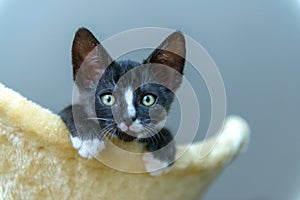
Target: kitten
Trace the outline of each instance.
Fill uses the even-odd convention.
[[[179,32],[174,32],[169,36],[142,63],[131,61],[113,61],[107,52],[90,31],[85,28],[80,28],[76,33],[73,41],[72,52],[73,76],[79,95],[77,103],[67,107],[59,113],[61,117],[71,132],[71,139],[73,146],[79,153],[82,157],[91,158],[96,156],[105,148],[104,137],[116,137],[125,142],[136,141],[145,145],[145,150],[153,153],[144,155],[145,167],[151,174],[157,175],[166,170],[172,165],[175,158],[175,146],[172,134],[163,126],[174,97],[174,91],[181,85],[183,71],[185,60],[185,43],[184,36]],[[164,168],[160,171],[152,172],[156,168]],[[79,123],[75,127],[75,121]]]

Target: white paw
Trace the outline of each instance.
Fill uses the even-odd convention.
[[[153,176],[157,176],[163,174],[161,173],[166,173],[170,171],[171,167],[169,167],[169,163],[166,161],[162,161],[158,159],[154,158],[153,154],[151,153],[145,153],[143,156],[144,166],[145,164],[145,169]]]
[[[71,137],[71,141],[74,148],[78,150],[79,155],[85,158],[91,159],[94,157],[98,156],[98,155],[105,147],[104,141],[98,139],[88,140],[82,140],[78,137]]]
[[[82,140],[78,137],[71,137],[71,140],[72,144],[75,149],[79,149],[82,145]]]

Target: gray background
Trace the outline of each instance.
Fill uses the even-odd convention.
[[[252,131],[251,142],[247,152],[238,158],[233,164],[228,167],[210,189],[204,199],[211,200],[239,200],[243,199],[252,200],[280,200],[284,199],[293,200],[300,200],[300,136],[299,127],[300,77],[300,0],[235,0],[217,1],[213,0],[197,1],[112,1],[108,3],[97,1],[51,1],[28,1],[0,0],[0,82],[18,91],[30,99],[56,112],[70,103],[72,83],[71,79],[70,50],[71,41],[75,30],[82,26],[89,27],[101,41],[118,32],[138,27],[156,26],[174,29],[179,29],[202,44],[216,62],[223,77],[227,93],[228,107],[228,114],[238,114],[244,117],[249,123]]]

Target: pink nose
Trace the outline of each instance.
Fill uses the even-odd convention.
[[[127,120],[124,120],[124,124],[128,127],[130,127],[131,124],[132,126],[133,120],[129,119],[125,119]]]

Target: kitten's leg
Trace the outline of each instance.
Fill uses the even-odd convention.
[[[145,153],[143,157],[143,159],[145,163],[145,167],[148,172],[152,175],[154,176],[159,175],[164,172],[168,172],[173,164],[174,163],[175,155],[176,151],[174,142],[173,137],[169,130],[165,129],[163,129],[155,135],[151,137],[144,139],[143,139],[139,142],[145,143],[147,151],[149,151],[149,153]]]
[[[72,105],[74,106],[69,106],[62,110],[59,114],[66,125],[70,131],[71,135],[71,141],[74,148],[77,149],[79,154],[83,157],[90,159],[97,156],[105,147],[104,142],[102,138],[101,131],[99,126],[96,122],[87,119],[88,117],[84,110],[82,106],[78,105]],[[80,116],[80,122],[75,125],[73,113],[74,109]]]

